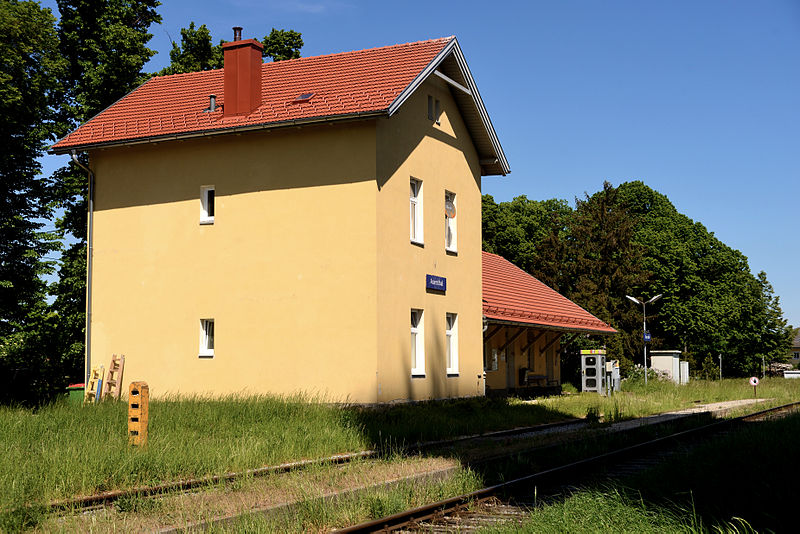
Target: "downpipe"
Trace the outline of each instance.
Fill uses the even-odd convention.
[[[72,149],[71,154],[72,161],[80,168],[86,171],[89,179],[88,190],[87,239],[87,269],[86,292],[85,329],[85,383],[88,384],[91,370],[91,335],[92,293],[93,248],[93,212],[95,177],[93,171],[79,161],[76,151]]]

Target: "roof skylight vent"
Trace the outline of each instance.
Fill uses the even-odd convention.
[[[292,103],[303,103],[307,102],[313,97],[315,93],[311,92],[307,92],[309,93],[305,93],[301,94],[292,101]]]
[[[217,108],[216,99],[216,95],[212,94],[210,95],[209,96],[209,107],[204,110],[204,112],[215,112]]]

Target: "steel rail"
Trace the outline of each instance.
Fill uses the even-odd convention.
[[[800,402],[795,402],[734,418],[718,421],[691,429],[681,431],[633,445],[627,446],[594,456],[524,476],[465,494],[456,496],[394,514],[334,531],[339,533],[390,532],[416,522],[452,513],[472,503],[490,498],[513,488],[534,483],[551,477],[555,478],[565,476],[577,468],[589,465],[601,465],[609,460],[624,456],[633,451],[640,451],[675,439],[730,427],[750,419],[759,419],[771,414],[788,411],[799,406]]]
[[[124,497],[141,496],[148,496],[175,491],[183,491],[202,486],[223,482],[229,482],[247,476],[255,477],[298,470],[312,465],[327,464],[344,464],[356,459],[376,457],[379,451],[373,450],[367,450],[354,453],[338,454],[323,458],[283,463],[278,465],[252,469],[241,472],[234,472],[191,479],[187,479],[151,486],[138,487],[125,490],[114,490],[92,495],[51,502],[47,506],[52,509],[66,509],[85,508],[98,505],[105,505]]]

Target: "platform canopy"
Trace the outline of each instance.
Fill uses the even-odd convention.
[[[616,330],[576,304],[499,255],[483,252],[482,260],[483,314],[490,323],[537,327],[566,332],[604,334],[614,334]]]

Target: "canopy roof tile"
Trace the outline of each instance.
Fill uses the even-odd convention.
[[[616,333],[615,329],[499,255],[483,252],[482,266],[483,298],[483,314],[490,320],[505,322],[529,324],[533,326],[549,327],[567,331],[606,334]]]

